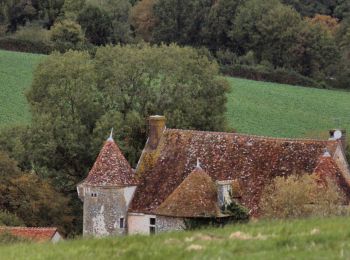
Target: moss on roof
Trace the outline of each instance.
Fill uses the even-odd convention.
[[[326,141],[302,139],[281,139],[229,133],[195,131],[171,129],[166,129],[163,134],[156,150],[149,151],[146,145],[137,170],[137,176],[139,176],[139,184],[134,195],[129,211],[141,213],[154,214],[159,206],[163,203],[188,176],[196,165],[197,157],[201,160],[202,167],[214,181],[231,180],[237,180],[242,192],[242,197],[240,201],[242,205],[250,209],[253,215],[258,213],[261,193],[265,185],[278,176],[285,176],[303,172],[311,174],[317,165],[320,156],[328,149],[332,155],[338,145],[338,141]]]
[[[216,185],[208,174],[200,167],[196,167],[188,176],[174,191],[156,210],[156,214],[160,215],[178,217],[216,217],[220,215],[220,210],[217,205],[217,192]]]

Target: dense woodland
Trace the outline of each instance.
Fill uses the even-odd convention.
[[[30,51],[48,53],[54,49],[64,52],[68,49],[92,49],[96,46],[111,44],[128,44],[143,41],[153,44],[174,43],[201,48],[218,61],[223,72],[237,76],[310,86],[347,88],[350,75],[349,55],[350,51],[350,2],[346,0],[319,0],[315,1],[289,0],[270,0],[266,1],[252,0],[195,0],[189,1],[177,0],[20,0],[4,0],[0,5],[0,47],[24,49]]]
[[[48,53],[57,50],[43,61],[35,71],[32,85],[26,94],[32,116],[32,124],[2,129],[0,136],[0,175],[6,177],[0,179],[0,194],[3,199],[0,203],[0,224],[11,225],[45,226],[56,225],[66,234],[80,234],[82,223],[81,203],[77,197],[75,185],[85,177],[111,127],[118,129],[115,138],[131,164],[135,166],[146,139],[147,131],[146,118],[152,114],[165,114],[169,120],[167,126],[190,129],[229,131],[224,119],[226,94],[229,89],[226,81],[219,76],[221,72],[245,77],[274,79],[275,81],[327,87],[350,88],[350,2],[346,0],[299,1],[259,0],[140,0],[3,0],[0,4],[0,48],[13,48],[20,50]]]

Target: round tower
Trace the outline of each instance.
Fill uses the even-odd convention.
[[[133,170],[115,142],[111,133],[110,137],[106,141],[86,179],[77,186],[78,194],[84,204],[83,211],[83,236],[94,236],[123,235],[127,233],[127,213],[129,204],[137,185]]]

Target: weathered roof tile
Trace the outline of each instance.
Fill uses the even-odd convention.
[[[122,186],[137,185],[137,182],[134,175],[135,175],[130,165],[126,159],[113,139],[109,138],[105,143],[99,155],[87,177],[83,183],[94,186]]]
[[[202,167],[213,180],[237,180],[242,190],[242,196],[241,201],[243,205],[252,210],[253,215],[257,213],[261,192],[266,184],[277,176],[284,176],[296,173],[312,173],[325,149],[333,153],[338,145],[338,141],[328,141],[285,139],[262,137],[232,133],[193,131],[169,129],[165,130],[156,151],[144,151],[137,169],[137,176],[139,176],[139,184],[137,188],[129,210],[131,212],[154,213],[157,209],[187,177],[195,166],[199,157]]]

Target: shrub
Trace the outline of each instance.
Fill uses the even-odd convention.
[[[15,215],[10,213],[7,211],[0,211],[0,226],[24,226],[24,222],[20,218]]]
[[[13,36],[11,36],[12,38],[23,41],[35,42],[39,42],[47,44],[51,43],[50,42],[50,31],[46,29],[45,29],[38,25],[33,24],[31,25],[24,26],[19,28]]]
[[[16,243],[25,242],[29,242],[29,240],[15,236],[7,232],[3,232],[5,233],[0,233],[0,245],[12,244]]]
[[[53,26],[51,30],[50,39],[55,43],[55,47],[60,50],[61,49],[73,49],[81,47],[83,45],[85,38],[81,26],[77,23],[71,20],[62,20],[64,21],[60,21]]]
[[[272,82],[284,84],[296,85],[308,87],[327,88],[329,87],[324,84],[318,82],[310,78],[304,76],[296,72],[281,68],[277,69],[272,69],[266,64],[260,64],[255,66],[251,66],[236,64],[232,65],[227,65],[221,66],[221,72],[226,75],[236,77],[245,78],[253,80]]]
[[[337,186],[332,180],[328,179],[325,185],[321,185],[317,183],[314,177],[307,174],[301,176],[293,175],[287,178],[281,177],[277,177],[271,184],[267,186],[263,192],[260,205],[262,216],[268,218],[278,218],[282,219],[289,218],[300,218],[314,216],[321,216],[323,217],[340,215],[344,213],[341,209],[341,206],[344,199],[344,196]]]
[[[54,47],[50,44],[49,44],[42,42],[36,42],[25,40],[16,39],[7,37],[5,38],[0,38],[0,49],[4,49],[5,50],[23,52],[32,53],[47,54],[51,53],[54,49]]]

